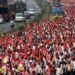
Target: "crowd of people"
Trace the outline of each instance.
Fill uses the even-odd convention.
[[[61,0],[62,3],[71,4],[71,3],[75,3],[75,0]]]
[[[75,0],[54,0],[57,1],[61,1],[61,3],[68,4],[74,4],[75,2]],[[51,3],[54,1],[52,0],[46,0]]]
[[[74,12],[75,7],[70,7],[66,6],[62,9],[64,9],[65,17],[63,19],[59,20],[51,21],[41,20],[39,24],[36,22],[35,21],[32,25],[28,24],[23,31],[17,32],[16,32],[11,36],[5,35],[7,34],[2,34],[2,37],[0,39],[0,75],[75,75],[75,59],[74,55],[75,49],[75,17]]]

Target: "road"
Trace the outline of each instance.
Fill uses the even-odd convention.
[[[40,8],[37,8],[37,5],[35,1],[33,0],[21,0],[25,2],[26,2],[27,8],[27,9],[34,8],[35,8],[35,12],[38,13],[42,12],[41,11]],[[7,32],[11,30],[9,21],[8,23],[0,24],[0,33],[2,33]]]
[[[0,24],[0,33],[2,33],[7,32],[11,30],[9,21],[8,23],[6,23]]]
[[[27,9],[31,9],[34,8],[36,13],[36,14],[41,12],[41,9],[40,8],[34,0],[26,0],[26,3]],[[38,6],[38,7],[37,8],[37,6]]]

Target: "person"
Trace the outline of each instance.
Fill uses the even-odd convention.
[[[73,71],[73,65],[71,61],[68,61],[67,64],[67,75],[72,75]]]
[[[73,59],[72,58],[73,70],[72,75],[74,75],[75,73],[75,60]]]
[[[35,69],[36,75],[41,75],[42,73],[42,69],[39,63],[37,63]]]
[[[63,75],[63,70],[61,66],[59,64],[56,68],[56,75]]]
[[[13,21],[15,20],[10,20],[10,28],[13,29],[14,29],[15,22]]]
[[[17,75],[21,73],[21,75],[39,75],[72,75],[70,74],[74,75],[75,69],[75,64],[74,59],[72,62],[72,54],[74,53],[75,49],[75,37],[74,33],[75,29],[74,27],[75,19],[74,21],[72,17],[73,17],[75,12],[72,12],[75,8],[71,9],[73,8],[69,6],[62,6],[64,7],[64,11],[68,12],[68,13],[64,15],[68,18],[63,18],[60,22],[60,20],[49,22],[46,20],[40,20],[40,24],[38,26],[38,23],[30,24],[26,25],[24,30],[19,32],[14,32],[16,33],[12,34],[12,37],[7,35],[2,35],[2,37],[0,39],[0,50],[3,50],[0,53],[0,72],[1,70],[3,74],[9,72],[7,71],[11,71],[13,75]],[[8,62],[4,64],[3,61],[2,61],[5,56],[8,56]],[[3,71],[1,69],[2,67]],[[10,73],[11,72],[7,73],[10,74]]]

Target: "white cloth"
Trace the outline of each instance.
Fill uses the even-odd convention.
[[[58,67],[56,69],[56,75],[60,75],[63,74],[63,69]]]
[[[75,61],[72,61],[73,65],[73,69],[75,70]]]
[[[35,70],[36,73],[42,73],[42,67],[41,69],[40,65],[36,65]]]

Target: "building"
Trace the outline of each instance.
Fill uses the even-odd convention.
[[[53,4],[53,6],[60,6],[61,0],[47,0],[48,2]]]
[[[8,4],[11,4],[15,2],[15,0],[8,0]]]
[[[7,6],[7,0],[0,0],[0,7]]]
[[[53,3],[60,3],[61,0],[53,0]]]
[[[8,4],[11,4],[22,1],[23,2],[24,2],[25,4],[26,0],[8,0]]]
[[[53,0],[53,6],[57,7],[61,6],[60,5],[61,0]]]

